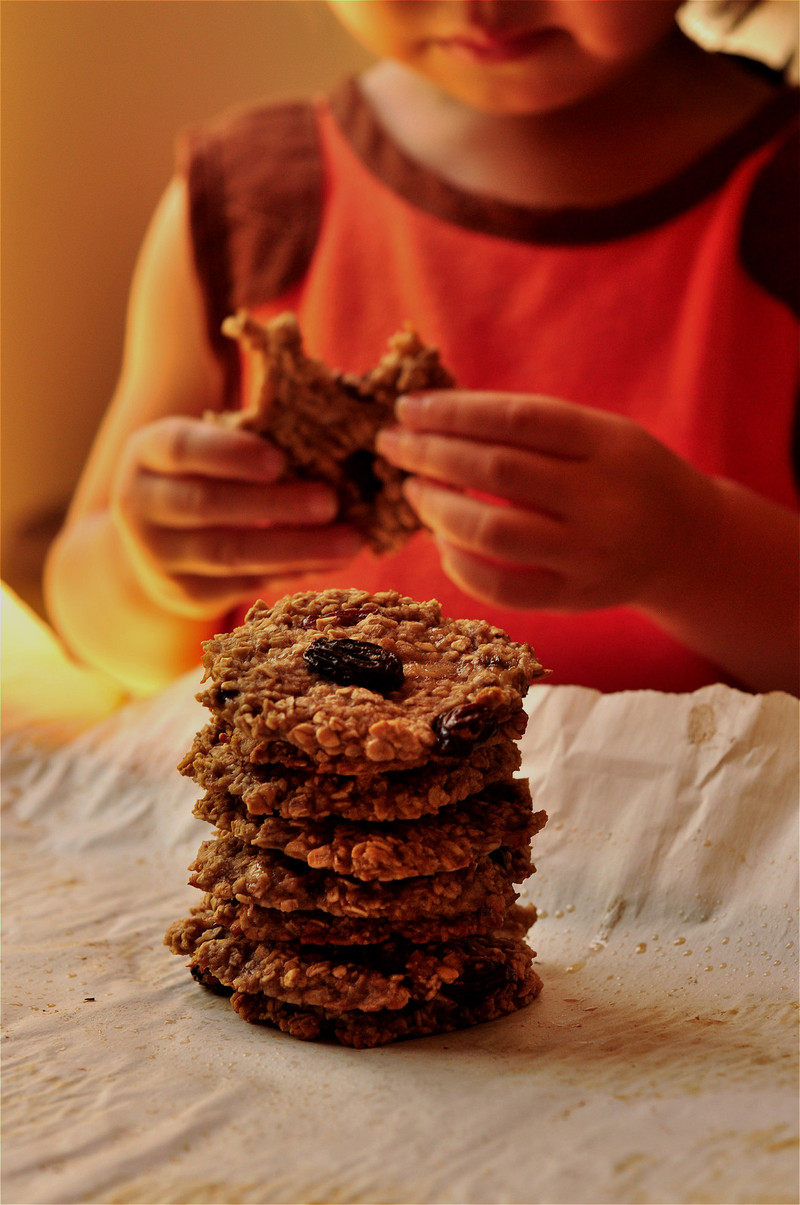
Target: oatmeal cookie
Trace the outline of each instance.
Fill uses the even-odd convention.
[[[398,937],[418,944],[480,934],[498,933],[503,936],[523,937],[536,921],[536,909],[531,905],[513,904],[514,893],[509,889],[508,899],[494,898],[491,904],[473,911],[449,917],[430,917],[417,920],[403,920],[338,917],[322,912],[282,912],[277,909],[263,907],[253,902],[241,903],[237,900],[220,900],[209,894],[204,895],[202,903],[191,910],[191,916],[182,925],[192,925],[194,916],[209,913],[213,922],[253,942],[283,942],[298,941],[316,945],[375,945]]]
[[[374,760],[366,759],[360,754],[356,745],[349,745],[347,749],[338,751],[330,758],[324,749],[316,748],[311,757],[287,741],[272,741],[251,733],[250,742],[257,764],[277,764],[288,770],[298,771],[303,774],[329,777],[334,774],[356,778],[366,785],[366,780],[385,770]],[[527,722],[527,715],[521,707],[504,721],[498,721],[497,735],[502,742],[516,742],[523,735]],[[406,763],[399,759],[399,754],[411,746],[400,729],[393,727],[388,733],[391,741],[403,741],[403,749],[398,751],[398,759],[385,765],[386,772],[402,771]],[[455,752],[445,757],[438,753],[432,753],[428,762],[428,769],[434,776],[446,768],[454,767]],[[488,695],[476,705],[477,716],[473,711],[468,718],[482,724],[488,722],[482,714],[485,703],[491,705],[492,699]],[[297,736],[304,741],[309,741],[309,732],[304,729]],[[373,741],[371,748],[373,754],[380,752],[382,746]],[[229,717],[235,717],[236,708],[232,707],[225,713]],[[388,732],[381,729],[379,738],[383,741]],[[207,696],[201,693],[197,698],[206,703]],[[413,763],[411,769],[420,769],[424,766]],[[346,706],[346,696],[341,696],[342,707]],[[243,728],[249,721],[244,717]]]
[[[444,993],[424,1004],[413,1003],[400,1010],[365,1013],[356,1011],[335,1013],[319,1008],[291,1005],[266,996],[234,992],[231,998],[232,1007],[244,1020],[277,1028],[298,1039],[329,1041],[357,1049],[365,1049],[400,1041],[454,1031],[499,1018],[527,1006],[539,995],[543,982],[530,966],[525,973],[509,984],[460,999]]]
[[[453,386],[454,380],[441,364],[436,350],[425,346],[409,326],[399,332],[389,341],[388,351],[374,370],[362,377],[338,373],[306,355],[296,317],[286,312],[264,325],[244,310],[224,321],[222,332],[238,340],[255,373],[252,402],[243,410],[208,417],[268,437],[285,451],[291,471],[300,476],[325,480],[335,489],[340,501],[339,517],[354,525],[377,554],[397,550],[421,524],[404,497],[401,487],[406,474],[375,452],[376,431],[394,420],[394,401],[404,392]]]
[[[527,779],[494,785],[456,806],[443,809],[432,819],[375,824],[340,820],[296,824],[279,817],[253,818],[240,801],[226,792],[207,793],[195,806],[194,815],[250,845],[266,849],[275,849],[318,870],[330,870],[359,879],[386,881],[461,869],[502,846],[517,849],[524,847],[546,821],[546,813],[533,813]]]
[[[529,850],[499,850],[462,870],[387,882],[365,882],[328,871],[314,870],[284,855],[244,845],[229,834],[222,834],[203,844],[190,868],[189,884],[223,899],[235,898],[285,912],[321,911],[339,916],[417,920],[431,916],[452,916],[492,905],[493,898],[509,902],[510,885],[522,882],[533,870]]]
[[[520,939],[480,936],[416,945],[397,939],[373,946],[326,947],[297,943],[252,943],[199,915],[190,930],[175,925],[166,935],[173,952],[190,955],[190,965],[202,974],[210,974],[219,984],[247,994],[263,994],[289,1003],[316,1006],[332,1012],[396,1010],[413,1001],[430,1001],[445,988],[476,992],[507,984],[521,960],[530,966],[532,951]]]
[[[240,799],[253,816],[277,814],[288,820],[316,820],[334,816],[350,820],[414,820],[456,803],[494,783],[510,779],[519,768],[521,761],[518,745],[500,734],[490,738],[460,759],[407,770],[350,775],[316,773],[313,763],[306,770],[287,767],[285,763],[261,763],[255,760],[259,744],[236,730],[228,731],[216,718],[202,728],[177,769],[214,795],[225,791]]]
[[[355,589],[298,593],[269,606],[259,600],[249,611],[244,624],[205,643],[203,662],[208,686],[197,698],[225,722],[256,743],[258,760],[270,760],[270,742],[289,746],[321,772],[360,774],[365,771],[409,769],[433,762],[448,762],[462,757],[499,732],[513,738],[521,736],[527,720],[521,703],[532,681],[544,673],[530,646],[512,641],[507,634],[483,621],[443,618],[438,601],[418,603],[391,590],[374,595]]]

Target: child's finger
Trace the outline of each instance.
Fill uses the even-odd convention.
[[[198,574],[185,574],[174,577],[170,582],[169,607],[187,618],[203,619],[214,618],[242,603],[248,603],[274,588],[275,580],[258,575],[234,575],[227,577],[215,577]],[[293,572],[287,571],[286,578],[295,576]]]
[[[407,395],[398,399],[395,409],[397,419],[404,426],[417,431],[433,431],[500,444],[526,447],[548,455],[580,460],[588,457],[593,449],[596,429],[596,414],[590,408],[540,395],[448,390],[438,390],[428,393]]]
[[[537,566],[510,566],[491,561],[441,539],[437,539],[443,569],[453,582],[466,593],[486,603],[517,609],[555,609],[564,605],[564,579],[556,572]]]
[[[569,512],[575,490],[575,470],[580,471],[580,462],[564,460],[528,450],[521,451],[504,445],[479,443],[473,440],[435,434],[421,433],[396,428],[379,433],[376,445],[381,454],[397,466],[415,474],[467,489],[472,489],[559,516]]]
[[[261,576],[323,568],[355,556],[362,546],[361,538],[351,529],[341,525],[321,528],[276,527],[267,529],[205,528],[187,531],[168,528],[153,528],[146,533],[146,546],[164,572],[172,576],[192,574],[212,577]]]
[[[534,564],[553,569],[560,568],[564,559],[565,531],[563,523],[551,516],[510,506],[496,505],[418,478],[410,478],[404,484],[404,493],[424,524],[436,534],[464,550],[516,564]]]
[[[262,484],[196,476],[178,477],[144,472],[137,483],[137,505],[151,523],[171,527],[223,526],[240,527],[283,525],[309,526],[333,521],[339,508],[338,498],[333,490],[322,483],[288,481],[272,484],[266,490]]]
[[[143,427],[132,437],[130,447],[139,464],[154,472],[185,475],[195,474],[237,480],[260,482],[274,482],[285,472],[286,462],[283,453],[270,442],[251,432],[222,427],[206,421],[180,417],[169,417]]]

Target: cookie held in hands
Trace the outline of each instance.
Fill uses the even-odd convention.
[[[387,352],[374,369],[362,377],[335,371],[305,353],[299,325],[293,313],[284,313],[265,325],[242,309],[224,321],[222,331],[237,341],[252,364],[255,378],[250,402],[242,411],[208,415],[215,421],[263,435],[279,446],[287,456],[290,470],[298,476],[323,480],[333,487],[340,500],[339,518],[352,524],[364,537],[369,547],[378,554],[397,550],[421,524],[405,499],[401,487],[406,474],[375,452],[375,436],[380,428],[393,422],[395,401],[403,392],[451,387],[455,381],[442,365],[436,350],[426,346],[408,325],[390,339]]]

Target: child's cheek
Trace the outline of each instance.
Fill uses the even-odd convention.
[[[626,62],[647,52],[665,37],[674,26],[675,15],[680,7],[680,0],[592,0],[591,4],[583,0],[565,0],[556,5],[560,18],[577,43],[588,56],[611,65]]]

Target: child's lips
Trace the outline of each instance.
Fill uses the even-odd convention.
[[[459,57],[474,62],[498,63],[514,61],[525,58],[545,49],[560,37],[561,31],[553,27],[511,32],[477,30],[431,39],[431,43]]]

